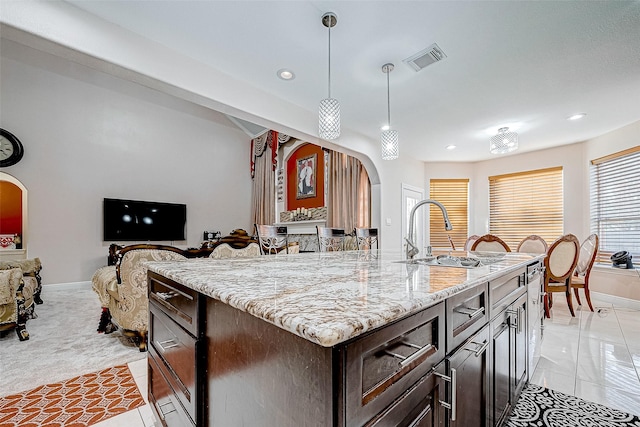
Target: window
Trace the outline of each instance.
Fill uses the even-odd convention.
[[[444,220],[441,210],[434,206],[430,206],[430,245],[435,248],[448,248],[451,246],[448,238],[449,235],[457,249],[462,249],[467,238],[468,234],[468,179],[432,179],[430,182],[430,198],[443,204],[447,211],[453,230],[447,232],[444,227]]]
[[[503,239],[514,252],[519,243],[524,237],[534,234],[539,235],[550,244],[563,234],[563,171],[562,167],[551,168],[489,177],[490,206],[489,215],[489,232]]]
[[[591,232],[599,235],[599,251],[597,261],[610,262],[610,257],[613,253],[624,250],[628,251],[635,257],[640,257],[640,145],[633,148],[598,159],[591,161],[590,206]]]

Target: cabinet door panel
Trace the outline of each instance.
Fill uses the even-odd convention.
[[[455,370],[455,396],[449,393],[450,403],[454,407],[449,412],[450,427],[479,427],[486,426],[488,417],[486,412],[489,383],[488,372],[489,354],[488,350],[490,342],[489,326],[487,325],[468,341],[455,353],[449,359],[449,374],[452,375],[452,371]]]
[[[517,397],[520,393],[526,382],[527,378],[527,338],[526,333],[527,329],[526,325],[527,313],[527,295],[525,294],[513,304],[513,312],[512,316],[516,319],[514,325],[512,325],[513,343],[513,370],[514,368],[512,389],[513,393],[512,400],[515,403]]]
[[[492,352],[493,356],[492,373],[492,421],[494,426],[499,425],[510,409],[511,399],[510,381],[511,375],[511,364],[510,331],[509,317],[506,312],[495,319],[492,325]]]

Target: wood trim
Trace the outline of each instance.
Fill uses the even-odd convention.
[[[512,177],[523,176],[534,174],[538,174],[542,173],[553,172],[560,170],[564,170],[562,166],[555,167],[547,168],[542,169],[532,170],[522,172],[518,172],[507,174],[491,176],[488,177],[489,181]]]

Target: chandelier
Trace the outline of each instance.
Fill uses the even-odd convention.
[[[508,153],[514,151],[518,149],[518,134],[514,132],[509,132],[509,127],[503,127],[498,130],[498,134],[490,138],[490,152],[493,154],[503,154]]]
[[[337,139],[340,135],[340,106],[338,100],[331,97],[331,40],[330,31],[337,23],[337,16],[331,12],[327,12],[322,17],[322,22],[324,26],[328,28],[328,89],[328,97],[320,101],[319,108],[319,137],[328,140]]]
[[[382,66],[382,72],[387,75],[387,111],[388,113],[386,130],[381,133],[381,140],[382,160],[393,160],[398,158],[399,154],[399,140],[397,131],[391,129],[390,112],[390,102],[389,79],[389,74],[394,68],[394,64],[388,63]]]

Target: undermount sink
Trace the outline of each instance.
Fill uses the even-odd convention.
[[[500,261],[501,257],[497,256],[489,257],[469,257],[445,255],[440,255],[436,256],[428,256],[421,258],[417,258],[400,261],[398,261],[399,263],[423,265],[442,267],[451,267],[471,269],[480,267]]]

